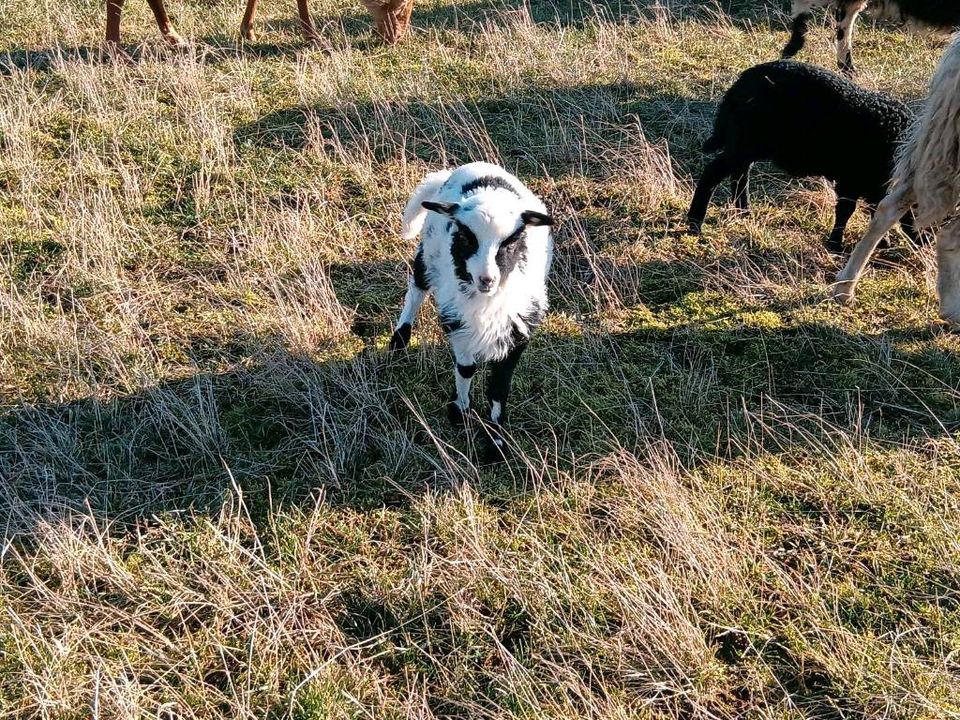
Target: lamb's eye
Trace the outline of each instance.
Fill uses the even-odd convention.
[[[476,252],[478,245],[476,238],[470,233],[463,232],[462,230],[458,230],[454,233],[453,240],[454,246],[459,253],[465,256],[469,256]]]

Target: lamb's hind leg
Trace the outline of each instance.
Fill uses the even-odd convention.
[[[410,341],[413,324],[422,305],[429,293],[429,284],[423,257],[422,248],[419,248],[413,263],[413,271],[408,279],[408,288],[403,307],[389,346],[390,352],[406,348]]]
[[[912,194],[907,186],[902,186],[882,200],[877,209],[864,236],[855,247],[846,265],[837,276],[831,291],[832,296],[841,303],[847,304],[853,301],[856,287],[869,261],[870,257],[887,232],[891,229],[912,205]]]
[[[866,0],[839,0],[836,10],[836,31],[837,59],[840,70],[846,75],[851,76],[856,72],[853,59],[853,37],[856,19],[867,5]]]
[[[937,239],[937,258],[938,270],[937,289],[940,306],[940,316],[955,329],[960,328],[960,218],[955,218],[940,230]]]
[[[310,14],[308,4],[308,0],[297,0],[298,11],[302,32],[306,41],[319,47],[323,48],[327,47],[325,40],[319,35],[314,27]]]

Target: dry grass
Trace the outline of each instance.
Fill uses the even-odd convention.
[[[857,308],[825,303],[822,288],[838,267],[820,246],[832,219],[830,188],[757,168],[755,208],[746,217],[712,206],[702,241],[683,235],[683,220],[716,100],[739,70],[776,55],[784,38],[780,9],[746,2],[577,3],[429,0],[418,5],[412,37],[391,50],[377,45],[360,6],[313,2],[334,53],[304,49],[288,3],[267,4],[261,44],[237,47],[240,3],[171,4],[178,29],[197,43],[183,53],[164,50],[143,3],[130,2],[124,28],[139,57],[133,65],[100,62],[101,5],[75,1],[0,5],[0,406],[0,717],[7,718],[847,718],[960,718],[960,471],[957,340],[935,324],[931,256],[891,250],[864,282]],[[517,171],[561,218],[550,317],[517,376],[511,423],[518,452],[504,467],[476,467],[472,435],[447,426],[441,409],[452,380],[442,334],[428,311],[409,354],[384,356],[412,249],[397,236],[401,204],[426,170],[472,159],[496,160]],[[918,99],[939,55],[937,41],[864,25],[857,42],[865,85]],[[824,28],[806,58],[832,65]]]

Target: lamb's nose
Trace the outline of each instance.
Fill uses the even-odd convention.
[[[495,281],[492,277],[482,275],[478,277],[477,282],[478,288],[483,292],[489,291],[492,287]]]

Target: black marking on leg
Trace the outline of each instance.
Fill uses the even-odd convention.
[[[389,346],[389,351],[396,351],[404,349],[408,346],[411,336],[411,325],[408,323],[404,323],[396,329],[391,339]]]
[[[427,292],[430,288],[430,284],[426,268],[423,257],[423,250],[421,245],[416,254],[413,264],[413,277],[416,287],[422,291]]]
[[[476,372],[477,368],[477,364],[463,365],[456,363],[456,368],[457,372],[462,378],[469,379],[473,377]]]
[[[522,354],[527,346],[526,338],[522,336],[522,340],[511,349],[505,358],[492,363],[488,379],[488,402],[491,406],[495,402],[500,403],[501,409],[500,423],[506,415],[507,401],[514,371]]]
[[[844,28],[841,27],[837,29],[836,38],[837,42],[842,42],[845,36],[845,32]]]

